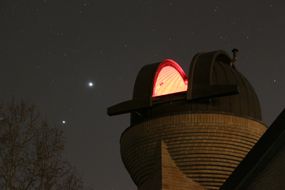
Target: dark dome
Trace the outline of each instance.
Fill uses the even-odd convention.
[[[233,67],[220,61],[214,63],[212,74],[212,80],[213,84],[220,85],[237,85],[240,94],[230,96],[226,96],[213,99],[211,110],[226,112],[236,115],[244,116],[248,116],[258,120],[262,120],[260,106],[258,98],[253,88],[247,79],[238,71]]]
[[[152,118],[179,112],[191,112],[195,113],[199,112],[214,113],[222,113],[245,117],[261,121],[261,111],[258,98],[253,88],[248,81],[236,68],[232,63],[232,59],[223,51],[214,51],[216,52],[200,53],[195,55],[192,61],[189,74],[189,84],[187,93],[183,93],[168,95],[153,99],[151,103],[151,108],[138,110],[132,112],[131,117],[132,124],[138,123]],[[152,78],[144,75],[144,67],[139,74],[135,84],[134,93],[134,99],[139,99],[139,96],[150,97],[148,94],[144,94],[147,90],[142,90],[141,86],[147,87],[150,85],[146,85],[146,78]],[[149,73],[151,65],[146,67]]]
[[[114,115],[131,112],[131,124],[139,123],[155,117],[157,117],[179,113],[221,113],[244,117],[250,118],[256,120],[261,121],[261,111],[259,101],[253,88],[248,81],[236,68],[232,62],[233,60],[223,51],[219,50],[214,52],[200,53],[196,54],[192,60],[190,67],[188,78],[188,90],[177,93],[153,97],[153,88],[156,74],[163,62],[146,65],[141,69],[136,79],[133,94],[133,99],[113,106],[108,109],[108,115]]]

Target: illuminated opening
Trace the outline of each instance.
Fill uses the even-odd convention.
[[[170,59],[167,59],[161,63],[158,68],[155,76],[154,81],[153,92],[152,97],[155,97],[180,92],[187,91],[188,84],[188,80],[186,75],[181,67],[174,61]]]

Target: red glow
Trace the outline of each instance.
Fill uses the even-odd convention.
[[[155,97],[180,92],[187,91],[188,84],[188,80],[186,75],[181,67],[174,61],[170,59],[167,59],[161,63],[158,68],[154,79],[153,94],[152,96]]]

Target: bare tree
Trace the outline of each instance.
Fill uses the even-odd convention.
[[[64,148],[64,144],[63,131],[57,127],[50,127],[47,122],[41,119],[39,112],[37,112],[34,106],[27,105],[23,103],[16,103],[14,100],[12,103],[0,105],[0,189],[7,190],[28,190],[32,189],[41,190],[78,190],[83,189],[82,179],[77,175],[73,167],[68,162],[64,160],[62,155]]]

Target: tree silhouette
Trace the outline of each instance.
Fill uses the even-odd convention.
[[[32,189],[41,190],[76,190],[83,189],[83,184],[81,178],[76,174],[75,170],[68,161],[64,160],[62,155],[64,148],[64,144],[63,131],[57,127],[50,127],[41,117],[39,113],[34,106],[28,105],[22,102],[20,103],[13,101],[10,103],[0,105],[0,189],[7,190],[28,190]]]

